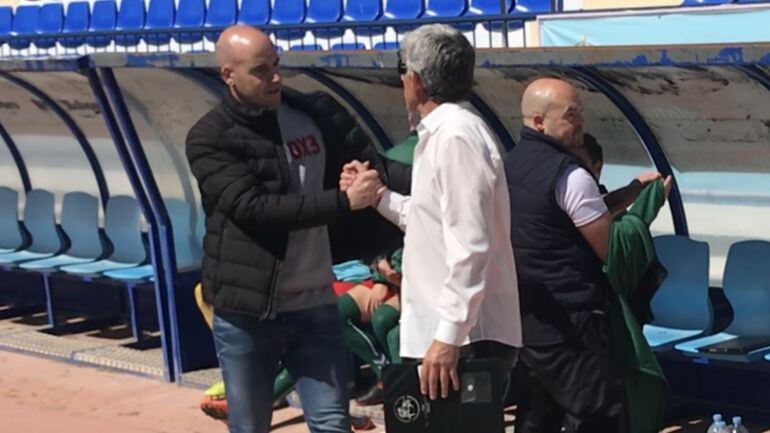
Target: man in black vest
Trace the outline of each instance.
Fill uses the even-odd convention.
[[[610,358],[607,342],[608,283],[601,269],[607,252],[611,218],[595,180],[570,149],[581,145],[583,138],[582,104],[573,85],[559,79],[541,78],[531,83],[525,90],[522,102],[523,128],[520,141],[507,157],[505,165],[511,199],[511,236],[518,274],[524,345],[519,358],[529,384],[520,388],[528,394],[519,405],[516,433],[557,433],[564,424],[570,432],[624,432],[628,427],[624,409],[624,389],[616,367]]]

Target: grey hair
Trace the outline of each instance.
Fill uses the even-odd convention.
[[[474,79],[475,51],[465,36],[457,30],[447,25],[441,24],[432,24],[422,26],[411,32],[407,33],[401,44],[407,70],[413,71],[420,76],[426,93],[428,97],[438,103],[449,102],[455,102],[466,99],[470,94]]]

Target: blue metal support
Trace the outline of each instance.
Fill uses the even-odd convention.
[[[165,286],[165,290],[156,291],[162,298],[159,307],[163,306],[166,313],[162,317],[166,325],[165,329],[170,331],[171,344],[169,345],[174,362],[174,381],[181,381],[182,363],[179,342],[178,323],[175,302],[176,297],[175,278],[177,271],[172,230],[170,219],[157,184],[152,174],[150,166],[120,89],[112,69],[106,68],[100,70],[102,79],[106,87],[109,98],[115,108],[118,120],[125,135],[129,151],[132,157],[139,176],[145,189],[151,210],[151,214],[156,227],[160,250],[160,256],[155,268],[157,289]]]
[[[101,80],[95,69],[86,69],[85,72],[111,137],[114,143],[120,159],[144,216],[149,225],[151,258],[156,275],[155,282],[156,301],[158,312],[162,351],[164,362],[164,380],[173,381],[175,369],[168,330],[169,325],[166,316],[163,299],[160,295],[165,292],[165,280],[160,278],[163,267],[160,258],[162,254],[158,238],[157,223],[153,217],[151,205],[144,190],[127,145],[121,133],[119,125],[103,87]]]
[[[339,96],[350,105],[353,110],[360,116],[365,124],[371,131],[384,149],[388,149],[392,147],[393,143],[384,129],[369,111],[363,103],[344,87],[317,69],[304,67],[297,69],[301,72],[320,83]]]
[[[568,69],[582,81],[601,92],[622,112],[636,132],[658,171],[664,175],[671,175],[674,181],[668,199],[676,234],[685,236],[689,235],[686,217],[681,196],[673,170],[657,138],[642,116],[630,101],[592,69],[580,66]]]
[[[28,192],[32,189],[29,174],[23,159],[14,141],[2,124],[0,124],[0,137],[6,144],[17,167],[25,192]]]
[[[494,111],[479,95],[473,92],[469,99],[470,102],[487,122],[494,132],[507,151],[510,151],[516,144],[513,137]]]
[[[32,84],[16,76],[0,70],[0,76],[13,83],[23,88],[30,93],[41,100],[59,117],[70,131],[83,150],[94,174],[96,180],[100,195],[102,206],[105,207],[110,195],[101,165],[92,147],[83,132],[69,114],[47,94]]]

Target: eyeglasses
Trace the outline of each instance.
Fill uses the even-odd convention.
[[[398,62],[397,65],[397,71],[399,75],[405,75],[408,71],[406,64],[403,60],[402,57],[400,49],[397,53]]]

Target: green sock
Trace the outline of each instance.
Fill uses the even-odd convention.
[[[402,362],[400,355],[400,326],[398,325],[392,329],[388,332],[387,339],[387,346],[389,353],[391,357],[391,363],[397,364]]]
[[[387,357],[377,346],[376,338],[370,333],[363,330],[361,326],[356,326],[356,323],[360,322],[361,313],[354,299],[345,293],[337,299],[338,307],[343,329],[343,339],[348,348],[363,361],[368,364],[376,376],[380,379],[382,366],[388,363]]]
[[[400,312],[395,308],[390,305],[385,304],[377,308],[374,312],[372,319],[372,327],[381,347],[387,348],[388,355],[390,360],[393,361],[393,355],[390,350],[387,339],[389,332],[399,324]],[[395,356],[399,356],[397,352]]]
[[[278,374],[275,379],[274,386],[274,403],[282,399],[290,393],[294,386],[294,382],[288,371],[285,367],[281,367]]]

